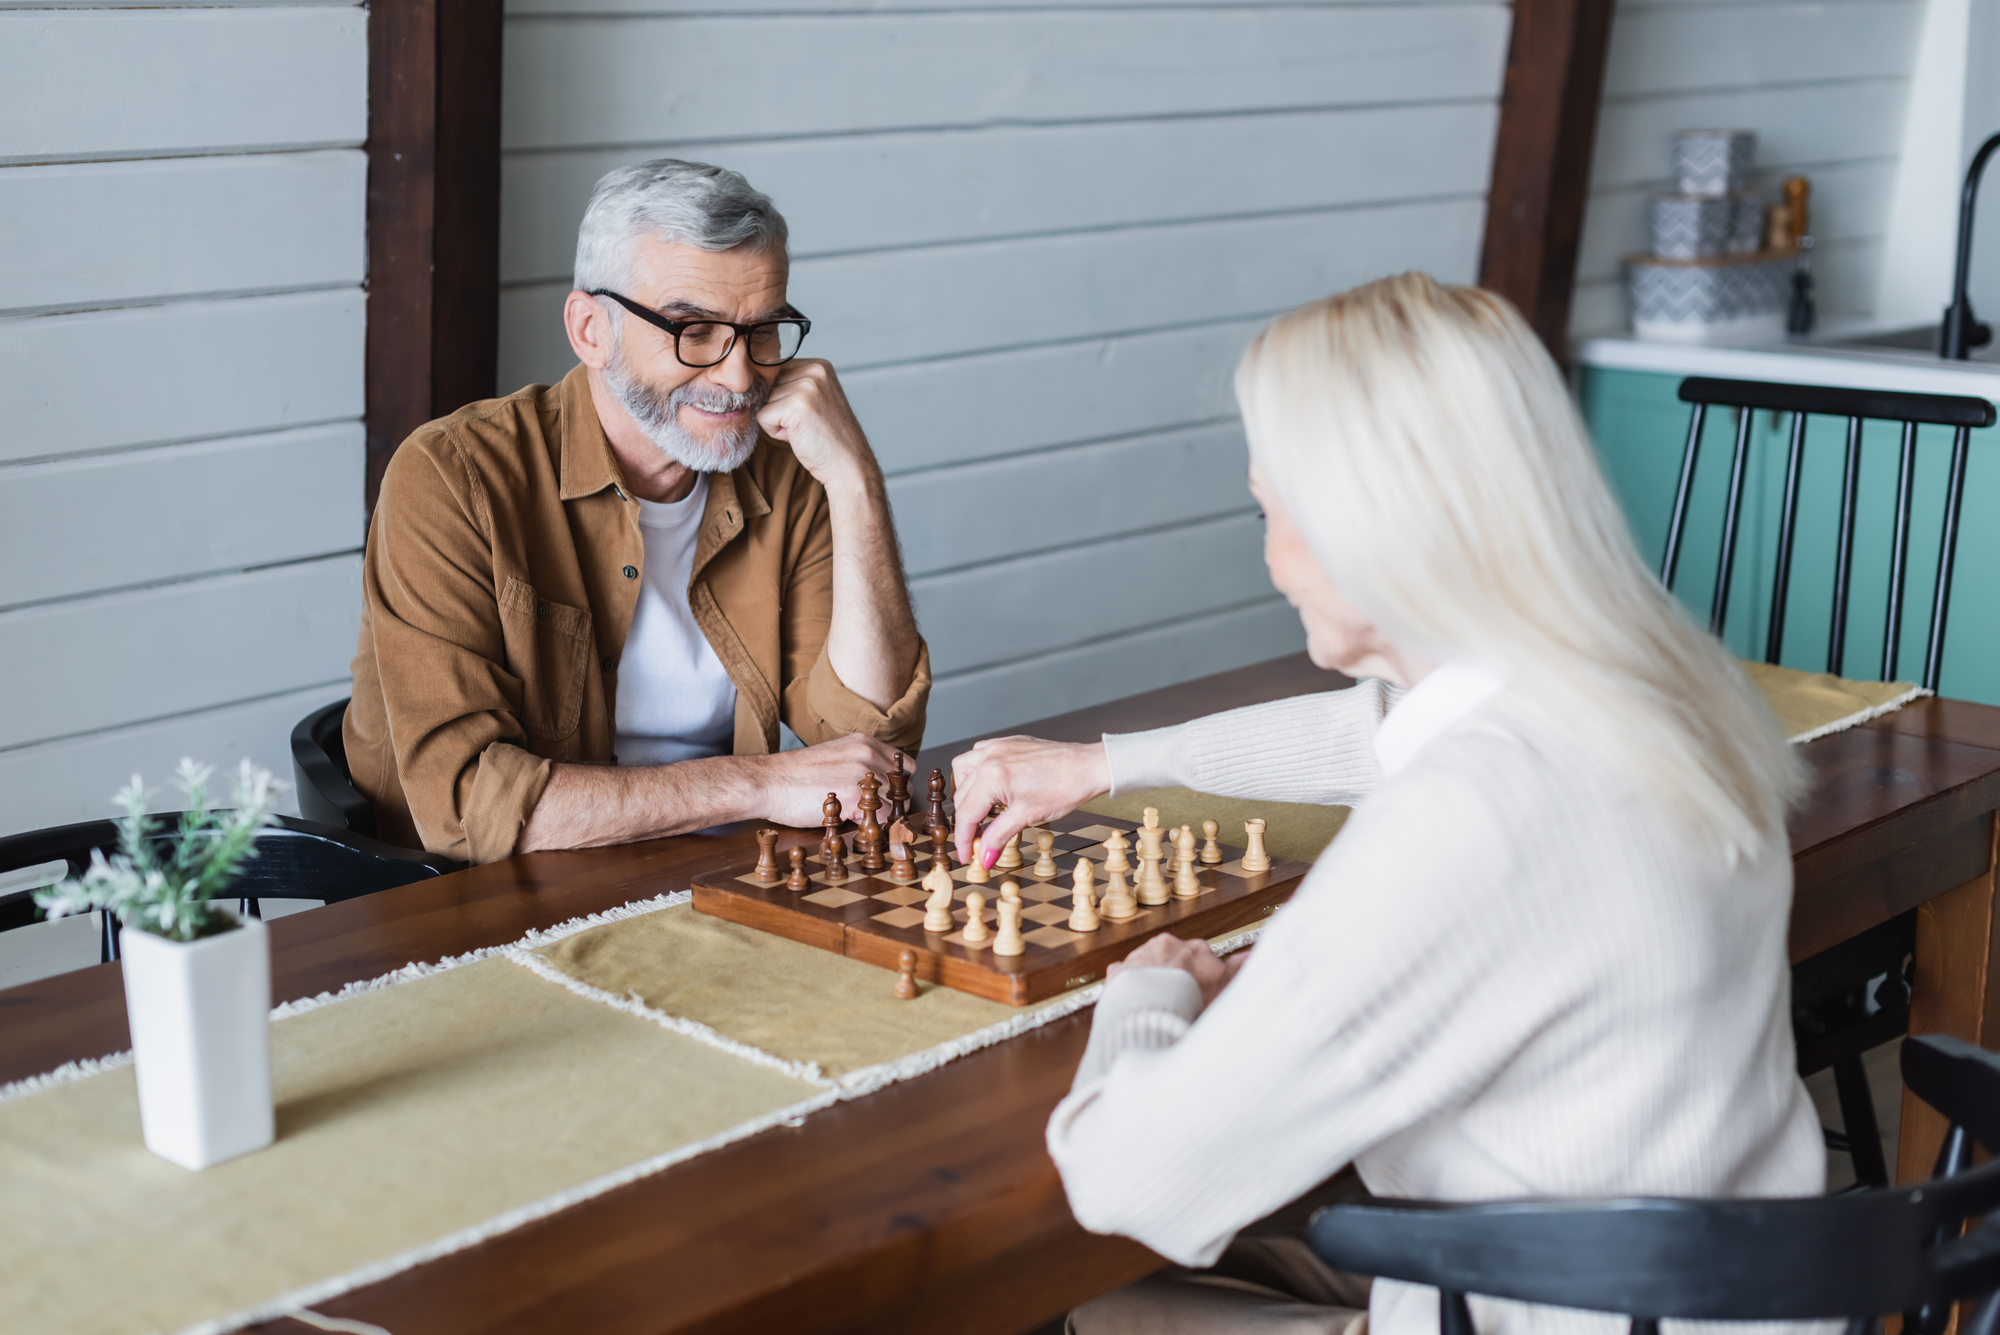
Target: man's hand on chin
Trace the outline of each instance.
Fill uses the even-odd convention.
[[[800,463],[831,492],[839,486],[866,479],[875,471],[872,451],[829,362],[817,359],[796,359],[783,365],[765,406],[757,414],[757,422],[769,436],[789,444]]]
[[[824,743],[761,757],[763,791],[760,802],[763,819],[789,826],[812,827],[822,823],[822,805],[828,792],[839,795],[845,813],[853,813],[859,803],[861,774],[872,769],[880,778],[900,768],[911,768],[897,749],[866,734],[856,733]]]

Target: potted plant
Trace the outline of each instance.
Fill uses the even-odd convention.
[[[280,785],[269,772],[242,761],[234,809],[210,809],[207,796],[212,769],[183,758],[175,779],[187,802],[177,819],[147,817],[146,792],[138,776],[113,799],[125,814],[118,821],[120,850],[109,858],[98,848],[82,877],[36,893],[36,901],[50,918],[97,910],[116,914],[144,1140],[150,1152],[194,1170],[267,1146],[274,1137],[269,1054],[270,968],[265,925],[212,902],[224,896],[268,824]]]

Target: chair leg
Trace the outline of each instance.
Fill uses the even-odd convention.
[[[1876,1187],[1889,1186],[1888,1172],[1882,1149],[1880,1131],[1862,1057],[1856,1055],[1836,1061],[1832,1067],[1845,1130],[1845,1138],[1857,1181]]]

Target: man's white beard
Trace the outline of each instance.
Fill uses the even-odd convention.
[[[754,415],[768,400],[771,386],[761,378],[754,379],[750,389],[740,394],[692,380],[668,392],[651,385],[630,371],[620,339],[604,372],[605,383],[649,440],[669,458],[698,473],[732,472],[749,460],[760,432]],[[678,413],[684,403],[712,412],[748,411],[740,426],[720,430],[705,443],[680,425]]]

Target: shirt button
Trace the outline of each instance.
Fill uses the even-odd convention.
[[[639,573],[636,567],[629,565],[623,567],[623,575],[628,579],[636,579]]]
[[[549,614],[549,610],[547,604],[538,602],[536,606],[536,616],[542,619],[546,619]]]
[[[602,658],[602,668],[604,672],[609,672],[613,670],[616,664],[615,658],[608,655]]]

